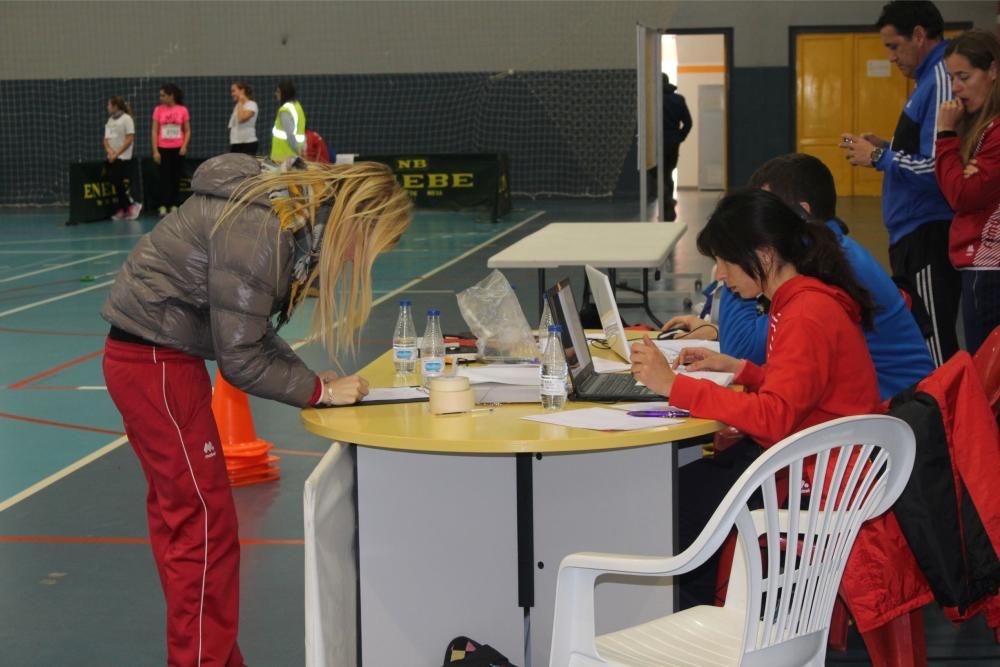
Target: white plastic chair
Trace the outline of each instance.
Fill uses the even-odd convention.
[[[695,542],[681,554],[670,558],[589,553],[573,553],[562,560],[558,574],[550,667],[633,666],[637,667],[742,665],[776,667],[780,665],[823,666],[831,614],[847,559],[862,523],[886,511],[902,491],[913,467],[916,443],[910,427],[901,420],[886,416],[864,416],[839,419],[798,432],[770,448],[738,479]],[[724,607],[701,606],[595,638],[594,588],[599,576],[606,574],[661,577],[684,574],[698,567],[720,548],[735,523],[739,537]],[[802,507],[803,459],[815,455],[814,489],[807,499],[808,509],[794,512],[779,509],[775,475],[788,470],[788,507]],[[765,509],[750,511],[746,502],[756,490],[761,488]],[[799,535],[784,549],[781,542],[785,535]],[[824,500],[819,482],[830,477]],[[766,569],[761,553],[766,533]],[[848,461],[869,463],[848,465]]]

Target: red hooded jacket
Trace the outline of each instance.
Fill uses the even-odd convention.
[[[880,401],[876,374],[859,323],[859,306],[843,291],[810,277],[799,276],[787,281],[775,292],[770,309],[767,362],[763,368],[747,361],[734,381],[746,387],[746,393],[737,393],[708,381],[679,376],[674,382],[670,395],[671,405],[688,409],[697,416],[719,420],[742,431],[766,448],[802,429],[840,417],[879,412]]]
[[[793,433],[839,417],[885,412],[880,403],[876,374],[861,330],[859,306],[843,291],[811,277],[799,276],[784,283],[773,296],[769,326],[767,362],[762,368],[747,361],[734,381],[745,386],[747,392],[737,393],[708,381],[678,376],[670,393],[670,403],[700,417],[717,419],[744,432],[766,448]],[[859,534],[842,581],[842,590],[861,633],[930,602],[934,598],[891,512],[866,523]]]
[[[956,136],[945,136],[937,140],[936,149],[935,172],[940,189],[955,213],[949,232],[949,254],[952,264],[957,268],[1000,268],[1000,119],[995,119],[985,130],[973,153],[978,172],[966,179],[963,175],[964,166],[960,151],[961,139]]]

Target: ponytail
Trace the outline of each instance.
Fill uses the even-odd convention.
[[[122,96],[110,96],[107,101],[109,102],[118,109],[122,111],[126,114],[130,116],[132,115],[132,111],[129,104],[125,100]]]
[[[804,251],[801,257],[792,263],[800,274],[813,277],[825,283],[839,288],[846,293],[859,305],[862,325],[867,331],[873,328],[875,305],[870,293],[857,281],[853,270],[844,256],[836,235],[824,225],[806,222],[802,227],[802,243]]]
[[[696,240],[700,254],[733,263],[762,285],[767,283],[767,276],[756,250],[772,248],[780,260],[793,266],[799,274],[812,277],[842,290],[858,304],[863,327],[870,330],[873,325],[874,303],[870,294],[858,282],[842,251],[834,233],[823,225],[810,223],[805,212],[793,210],[776,195],[765,190],[744,190],[728,195],[721,200]]]

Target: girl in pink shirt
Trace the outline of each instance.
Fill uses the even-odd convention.
[[[183,170],[183,162],[190,140],[191,134],[188,108],[182,105],[183,93],[179,87],[172,83],[166,83],[161,86],[159,93],[160,104],[154,109],[152,128],[153,157],[155,162],[160,165],[160,198],[159,217],[166,216],[168,208],[172,211],[177,210],[179,185]]]

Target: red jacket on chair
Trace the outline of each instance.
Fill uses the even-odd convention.
[[[890,513],[865,525],[856,542],[841,584],[844,595],[862,633],[933,600],[935,592],[950,619],[960,622],[982,612],[991,628],[1000,627],[1000,597],[996,593],[998,554],[1000,550],[1000,495],[995,493],[996,471],[1000,469],[1000,435],[969,353],[959,352],[916,386],[913,397],[893,399],[891,413],[913,424],[918,438],[918,456],[910,483]],[[931,418],[913,420],[922,410]],[[895,517],[903,516],[903,529]]]

